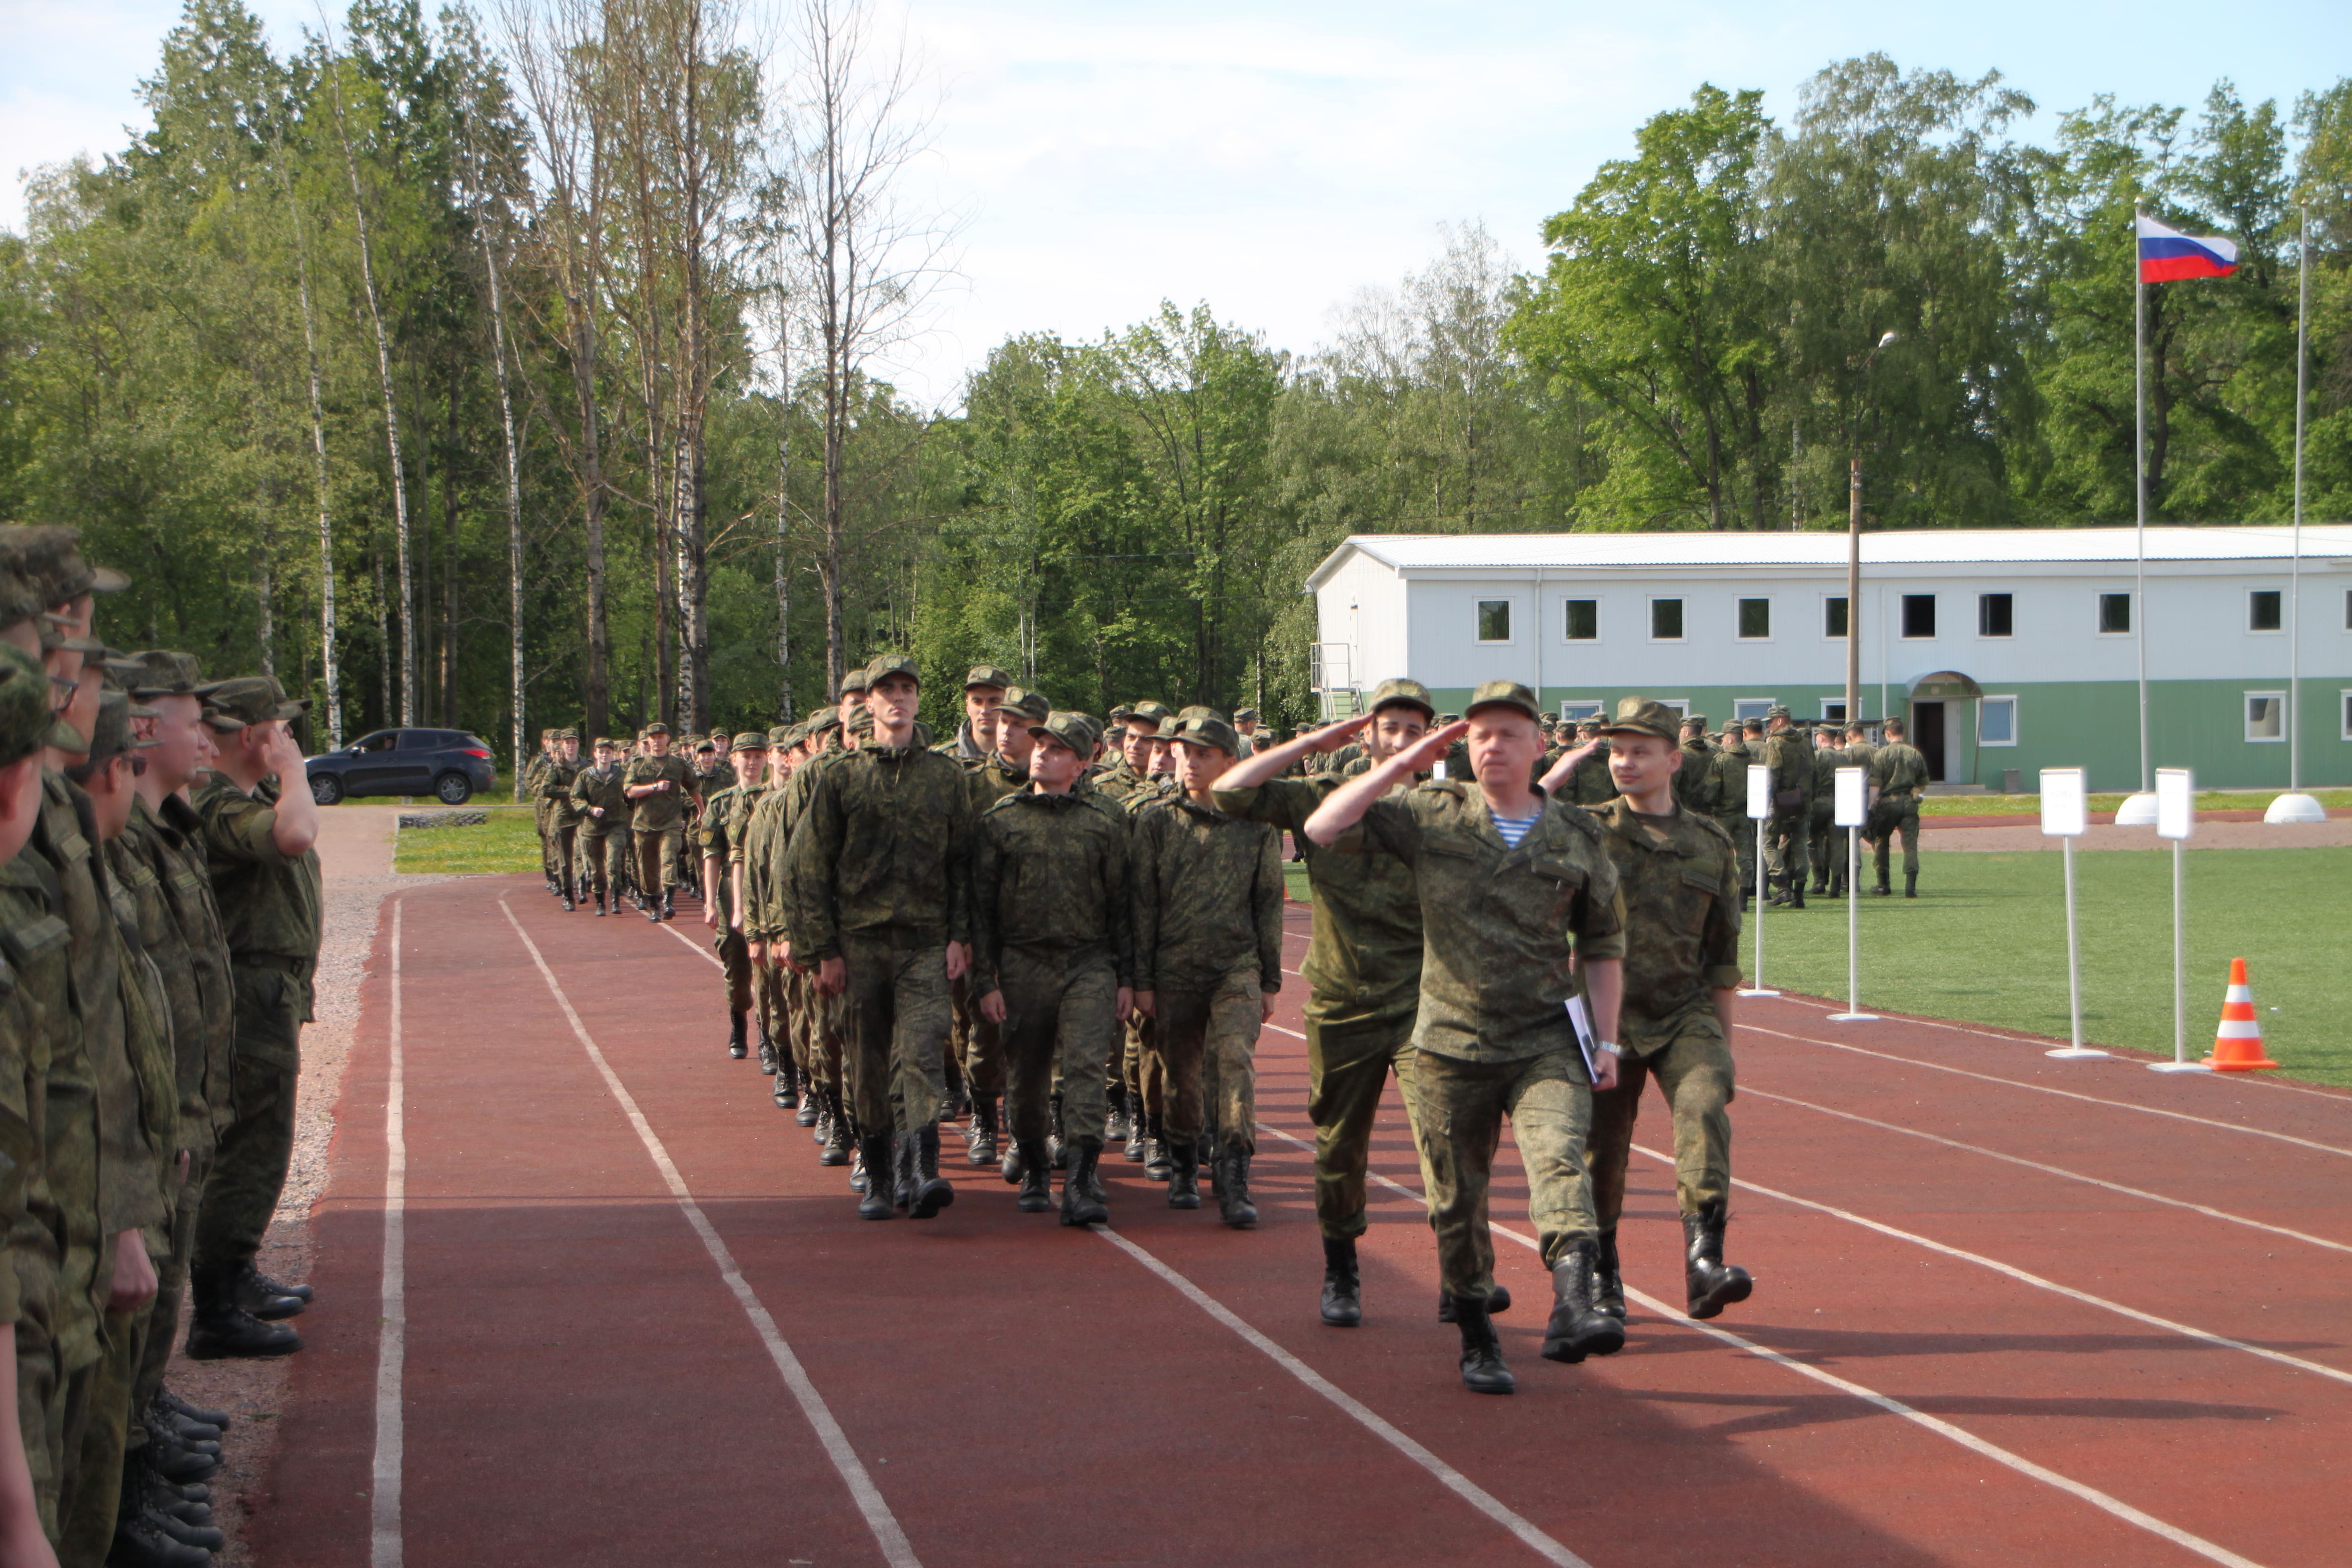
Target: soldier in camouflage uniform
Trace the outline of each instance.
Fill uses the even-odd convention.
[[[1843,837],[1833,825],[1835,773],[1843,763],[1836,728],[1825,725],[1808,731],[1808,746],[1812,765],[1808,838],[1812,895],[1841,898],[1844,878]]]
[[[535,788],[541,828],[556,884],[555,891],[566,911],[575,910],[580,889],[578,837],[580,817],[572,797],[573,784],[582,771],[579,731],[575,728],[555,731],[555,752],[541,765]]]
[[[1706,715],[1696,713],[1682,720],[1680,745],[1684,763],[1675,775],[1676,800],[1682,809],[1712,818],[1717,816],[1718,782],[1714,763],[1716,750],[1707,738]]]
[[[1624,793],[1599,814],[1625,909],[1627,949],[1619,1083],[1596,1094],[1588,1149],[1600,1236],[1597,1304],[1621,1321],[1625,1310],[1616,1241],[1632,1139],[1645,1079],[1654,1078],[1671,1110],[1690,1316],[1708,1319],[1751,1293],[1748,1273],[1722,1263],[1730,1183],[1728,1106],[1736,1089],[1730,1043],[1741,920],[1733,891],[1738,860],[1727,836],[1710,820],[1681,809],[1672,795],[1673,772],[1679,766],[1671,710],[1635,696],[1622,700],[1610,731],[1619,742],[1612,769]]]
[[[967,1163],[976,1168],[999,1163],[999,1100],[1005,1090],[1006,1072],[998,1027],[971,1005],[979,994],[970,974],[951,986],[952,1025],[950,1046],[951,1062],[959,1062],[972,1110],[967,1133]],[[972,809],[976,816],[998,800],[1028,788],[1027,766],[1034,747],[1033,726],[1043,724],[1052,709],[1044,695],[1008,682],[995,690],[994,701],[980,721],[992,742],[992,750],[980,761],[967,765]],[[972,670],[971,679],[1003,673],[987,666]],[[976,689],[967,684],[967,703],[973,702]]]
[[[594,740],[593,765],[580,772],[572,780],[571,800],[576,824],[577,853],[586,890],[593,893],[596,915],[617,911],[634,841],[628,826],[629,804],[624,792],[625,780],[614,741],[600,737]]]
[[[1008,689],[1016,684],[1009,673],[994,666],[980,665],[968,671],[963,689],[964,718],[955,735],[931,749],[943,752],[968,768],[980,766],[997,750],[998,710]]]
[[[817,965],[820,993],[848,997],[847,1079],[868,1184],[859,1209],[865,1218],[887,1219],[898,1196],[913,1218],[929,1218],[953,1202],[954,1188],[939,1175],[939,1111],[945,1091],[943,1054],[950,1026],[949,984],[969,963],[970,804],[963,771],[950,759],[912,745],[920,671],[913,659],[882,658],[868,667],[867,707],[875,742],[817,772],[788,848],[787,928],[795,961]]]
[[[1753,742],[1760,739],[1761,726],[1759,721],[1736,720],[1727,726],[1713,763],[1716,778],[1716,820],[1733,837],[1741,868],[1743,904],[1757,892],[1759,824],[1748,816],[1748,773],[1750,767],[1762,764],[1759,749]]]
[[[703,868],[705,888],[704,921],[715,931],[714,949],[721,963],[730,1017],[729,1056],[736,1059],[745,1058],[749,1049],[747,1036],[752,1003],[752,972],[747,942],[740,925],[729,868],[734,856],[730,829],[743,786],[730,784],[710,795],[695,826],[695,837]],[[765,771],[766,740],[763,733],[750,731],[735,738],[734,755],[757,775]],[[772,1043],[761,1040],[761,1071],[773,1075],[779,1068]]]
[[[1615,797],[1616,792],[1609,773],[1610,744],[1606,737],[1601,733],[1597,721],[1580,721],[1576,750],[1583,752],[1559,797],[1567,803],[1587,807],[1597,806]]]
[[[1148,700],[1129,708],[1118,757],[1091,777],[1089,787],[1116,802],[1123,802],[1139,789],[1147,787],[1153,741],[1162,724],[1172,716],[1162,703]]]
[[[674,900],[686,826],[698,784],[688,764],[671,752],[668,727],[658,722],[646,727],[647,753],[633,761],[624,773],[623,793],[633,807],[630,826],[634,835],[637,879],[645,912],[650,921],[675,917]]]
[[[1904,721],[1891,718],[1885,722],[1885,743],[1878,748],[1869,763],[1868,782],[1874,789],[1865,837],[1873,843],[1876,878],[1874,892],[1881,896],[1890,896],[1890,851],[1895,835],[1902,836],[1906,898],[1916,899],[1919,862],[1917,847],[1919,799],[1929,779],[1929,769],[1923,753],[1909,744]]]
[[[751,935],[756,924],[750,918],[751,882],[749,844],[757,806],[789,775],[798,738],[796,727],[776,726],[764,732],[748,731],[736,738],[730,755],[742,780],[729,797],[722,815],[715,802],[710,812],[723,822],[725,862],[716,874],[727,893],[730,922],[743,951],[761,1071],[777,1077],[772,1092],[779,1108],[794,1109],[800,1104],[799,1067],[789,1047],[780,971],[767,962],[764,940]]]
[[[558,890],[559,878],[550,830],[551,805],[540,787],[551,764],[555,760],[558,730],[551,728],[541,731],[539,751],[523,764],[520,782],[525,797],[533,801],[534,824],[541,851],[543,879],[551,895]]]
[[[1061,1223],[1075,1226],[1107,1222],[1109,1214],[1097,1167],[1106,1135],[1106,1037],[1132,1003],[1134,952],[1128,826],[1107,802],[1071,791],[1097,742],[1091,721],[1083,714],[1053,710],[1036,720],[1029,788],[1000,798],[982,813],[975,828],[972,987],[980,1018],[1001,1030],[1007,1076],[1006,1106],[1020,1173],[1019,1208],[1042,1213],[1050,1204],[1049,1088],[1060,1097],[1063,1133],[1070,1152],[1061,1205]],[[1028,718],[1007,713],[1009,724]]]
[[[1315,1126],[1316,1211],[1326,1262],[1318,1311],[1327,1325],[1356,1326],[1362,1317],[1357,1240],[1366,1232],[1369,1162],[1375,1119],[1391,1070],[1408,1097],[1414,1067],[1411,1038],[1418,1003],[1423,935],[1410,862],[1381,851],[1359,828],[1327,847],[1306,837],[1306,820],[1343,781],[1334,773],[1294,781],[1281,776],[1293,762],[1365,739],[1375,764],[1419,744],[1436,711],[1427,689],[1411,679],[1390,679],[1374,689],[1367,716],[1267,748],[1221,778],[1213,798],[1220,810],[1289,832],[1303,852],[1313,897],[1312,939],[1301,973],[1310,987],[1305,1009],[1310,1115]]]
[[[1255,1146],[1255,1045],[1282,984],[1282,879],[1277,835],[1272,827],[1230,816],[1213,805],[1213,785],[1235,758],[1231,725],[1205,710],[1183,721],[1174,734],[1182,795],[1145,809],[1134,824],[1136,1005],[1155,1025],[1151,1045],[1164,1073],[1163,1112],[1171,1169],[1170,1206],[1197,1209],[1197,1150],[1203,1130],[1204,1089],[1214,1123],[1213,1165],[1222,1220],[1238,1228],[1256,1223],[1247,1182]]]
[[[1766,826],[1764,871],[1771,886],[1768,890],[1768,902],[1803,909],[1814,772],[1813,758],[1802,731],[1794,728],[1787,706],[1775,703],[1766,712],[1767,731],[1760,760],[1771,772],[1771,814]]]
[[[1412,864],[1425,931],[1412,1102],[1430,1164],[1429,1206],[1444,1278],[1461,1334],[1461,1375],[1474,1392],[1507,1394],[1516,1388],[1490,1320],[1493,1253],[1486,1218],[1488,1187],[1503,1119],[1510,1118],[1530,1188],[1529,1209],[1556,1293],[1542,1354],[1570,1363],[1622,1347],[1622,1327],[1595,1306],[1598,1230],[1583,1154],[1594,1089],[1613,1087],[1625,918],[1600,825],[1583,810],[1550,802],[1527,777],[1541,755],[1540,709],[1526,686],[1497,679],[1475,690],[1466,726],[1450,726],[1333,792],[1306,825],[1314,842],[1334,845],[1360,822],[1371,840]],[[1476,781],[1436,780],[1391,798],[1388,793],[1467,733]],[[1591,1013],[1599,1077],[1588,1070],[1565,1003],[1581,994]]]

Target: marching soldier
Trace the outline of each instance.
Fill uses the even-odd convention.
[[[1874,846],[1877,896],[1890,896],[1890,850],[1895,834],[1902,837],[1906,898],[1916,899],[1919,861],[1917,848],[1919,797],[1930,777],[1925,755],[1907,742],[1907,730],[1902,719],[1887,719],[1885,723],[1885,743],[1878,748],[1870,764],[1869,781],[1876,792],[1869,814],[1868,836]]]
[[[1835,775],[1844,761],[1836,727],[1824,724],[1813,732],[1811,744],[1813,769],[1809,823],[1809,839],[1813,893],[1835,899],[1844,894],[1844,856],[1838,852],[1843,840],[1833,824]]]
[[[572,789],[582,770],[579,733],[575,728],[556,731],[555,752],[541,766],[536,791],[543,819],[542,832],[556,875],[557,891],[566,911],[575,910],[579,884],[578,847],[579,817],[572,799]]]
[[[1765,837],[1766,873],[1778,883],[1778,890],[1769,894],[1767,901],[1803,909],[1814,769],[1813,761],[1801,731],[1793,728],[1789,709],[1776,702],[1766,710],[1767,731],[1761,761],[1771,770],[1771,814]]]
[[[967,1163],[976,1168],[1000,1163],[998,1102],[1005,1089],[1006,1074],[998,1026],[971,1006],[978,994],[969,976],[951,987],[953,1022],[950,1047],[953,1061],[960,1063],[971,1109],[967,1132]],[[1010,683],[1001,689],[984,719],[994,749],[968,771],[974,816],[985,811],[996,801],[1029,787],[1028,765],[1036,742],[1032,731],[1044,724],[1052,709],[1044,695]],[[983,666],[974,670],[971,678],[1002,673]],[[972,701],[973,688],[967,685],[967,702]]]
[[[617,757],[618,747],[610,738],[597,737],[593,743],[593,764],[578,774],[572,783],[572,802],[577,825],[577,851],[583,880],[593,892],[596,916],[617,911],[634,842],[629,827],[625,773]]]
[[[1706,729],[1707,718],[1703,714],[1693,714],[1683,719],[1680,744],[1684,761],[1675,776],[1677,803],[1685,810],[1711,818],[1717,816],[1718,782],[1715,766],[1716,749],[1709,742]]]
[[[555,757],[557,729],[550,728],[541,731],[539,751],[523,765],[520,781],[524,795],[533,801],[534,826],[541,843],[544,879],[551,895],[557,891],[558,879],[549,831],[550,805],[539,787],[550,764]]]
[[[668,726],[657,722],[646,727],[646,753],[632,762],[624,775],[623,795],[633,805],[632,822],[638,884],[647,920],[654,921],[674,917],[674,890],[677,882],[687,814],[694,795],[695,780],[688,764],[671,752]]]
[[[751,965],[728,868],[734,858],[730,830],[738,799],[747,786],[731,784],[709,796],[695,830],[705,887],[704,922],[716,932],[713,946],[721,963],[730,1015],[729,1057],[745,1058],[749,1049],[747,1037],[752,1001]],[[733,756],[755,775],[764,773],[767,743],[763,732],[748,731],[735,738]],[[779,1070],[772,1044],[762,1037],[759,1068],[764,1075]]]

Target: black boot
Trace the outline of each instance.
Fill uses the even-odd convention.
[[[1145,1172],[1148,1177],[1157,1181],[1169,1180],[1172,1168],[1171,1147],[1164,1131],[1164,1121],[1161,1113],[1151,1113],[1148,1119],[1149,1125],[1145,1145]]]
[[[1320,1318],[1326,1325],[1339,1327],[1358,1327],[1362,1320],[1360,1275],[1355,1239],[1334,1240],[1327,1237],[1322,1241],[1326,1265],[1320,1300]]]
[[[1023,1213],[1045,1213],[1052,1205],[1050,1167],[1045,1162],[1045,1147],[1041,1142],[1024,1140],[1016,1144],[1014,1156],[1021,1164],[1016,1207]]]
[[[593,912],[598,917],[604,917],[608,913],[607,905],[607,894],[600,889],[593,896]]]
[[[1174,1209],[1197,1210],[1201,1205],[1197,1179],[1198,1170],[1193,1145],[1187,1141],[1171,1139],[1165,1143],[1169,1154],[1168,1205]]]
[[[796,1097],[795,1122],[801,1126],[813,1128],[819,1119],[821,1090],[813,1079],[804,1079],[796,1062],[792,1058],[788,1047],[780,1052],[780,1061],[793,1073]]]
[[[1018,1184],[1022,1180],[1025,1164],[1021,1142],[1009,1139],[1004,1142],[1003,1152],[1000,1166],[1000,1174],[1007,1184]],[[1037,1143],[1038,1148],[1042,1158],[1043,1144]]]
[[[1484,1308],[1490,1316],[1507,1311],[1512,1304],[1512,1299],[1507,1287],[1497,1283],[1490,1286]],[[1438,1321],[1442,1323],[1454,1323],[1457,1321],[1456,1307],[1454,1299],[1441,1289],[1438,1308]]]
[[[1485,1305],[1464,1302],[1458,1306],[1456,1318],[1461,1339],[1460,1371],[1465,1387],[1480,1394],[1508,1394],[1515,1392],[1516,1380],[1502,1359],[1498,1337]]]
[[[744,1059],[748,1055],[746,1015],[739,1012],[730,1012],[730,1031],[727,1053],[731,1059]],[[762,1056],[762,1071],[773,1071],[772,1056]]]
[[[208,1551],[180,1542],[165,1531],[158,1516],[142,1510],[119,1519],[116,1533],[105,1562],[116,1568],[205,1568],[213,1561]]]
[[[562,901],[563,909],[568,912],[575,911],[577,907],[572,880],[568,877],[564,879],[562,892]]]
[[[1068,1157],[1064,1133],[1063,1098],[1058,1093],[1049,1096],[1049,1130],[1047,1142],[1047,1155],[1055,1169],[1063,1169],[1066,1167]]]
[[[1597,1245],[1591,1241],[1579,1242],[1553,1270],[1554,1305],[1540,1353],[1547,1359],[1568,1363],[1580,1363],[1586,1356],[1613,1353],[1625,1342],[1622,1323],[1597,1309],[1595,1302]]]
[[[308,1305],[314,1300],[315,1294],[313,1288],[306,1283],[291,1284],[280,1282],[248,1265],[246,1272],[250,1276],[251,1286],[265,1295],[281,1297],[291,1297]]]
[[[1788,881],[1788,907],[1793,910],[1802,910],[1805,906],[1804,873],[1799,872],[1792,875]]]
[[[1071,1165],[1064,1184],[1060,1218],[1063,1225],[1077,1226],[1108,1223],[1107,1194],[1098,1177],[1098,1165],[1103,1145],[1099,1140],[1081,1139],[1073,1146]]]
[[[1618,1248],[1616,1228],[1601,1231],[1597,1247],[1593,1302],[1596,1310],[1622,1322],[1627,1317]]]
[[[1217,1152],[1216,1159],[1216,1184],[1221,1221],[1233,1228],[1251,1228],[1256,1224],[1257,1211],[1251,1199],[1248,1184],[1250,1154],[1228,1145]]]
[[[967,1159],[970,1165],[980,1169],[997,1163],[1000,1157],[997,1100],[990,1095],[975,1102],[971,1126],[970,1144]]]
[[[665,889],[660,903],[662,920],[675,920],[675,889]]]
[[[149,1439],[141,1450],[148,1466],[163,1480],[176,1484],[201,1482],[220,1468],[218,1444],[185,1444],[160,1422],[142,1417]]]
[[[1123,1142],[1129,1135],[1129,1128],[1124,1083],[1111,1085],[1107,1094],[1106,1145]]]
[[[911,1134],[899,1132],[895,1138],[892,1146],[892,1173],[890,1184],[895,1206],[902,1210],[911,1209],[917,1184],[916,1143]]]
[[[651,923],[659,923],[662,918],[661,901],[657,899],[648,899],[643,901],[641,908],[646,919]]]
[[[1140,1163],[1145,1161],[1149,1138],[1149,1119],[1139,1104],[1130,1108],[1127,1137],[1121,1152],[1126,1163]]]
[[[270,1357],[294,1353],[303,1348],[299,1332],[278,1322],[260,1321],[237,1303],[236,1289],[236,1275],[214,1275],[203,1280],[191,1279],[194,1312],[184,1352],[192,1360]],[[190,1479],[161,1466],[157,1467],[173,1480]],[[293,1300],[291,1297],[278,1297],[274,1300]]]
[[[892,1137],[887,1132],[862,1137],[858,1142],[858,1155],[866,1175],[866,1189],[861,1196],[858,1210],[861,1219],[886,1220],[894,1217],[895,1209],[890,1173],[892,1166]]]
[[[1917,873],[1906,871],[1905,875],[1905,898],[1916,900],[1917,896],[1916,889]]]
[[[849,1162],[853,1137],[850,1123],[839,1089],[828,1089],[824,1091],[830,1125],[825,1142],[819,1156],[820,1165],[838,1166]]]
[[[196,1405],[182,1398],[166,1387],[158,1392],[154,1403],[174,1415],[209,1426],[224,1432],[233,1425],[231,1417],[224,1411]]]
[[[1887,873],[1881,871],[1878,876],[1875,887],[1872,890],[1875,896],[1887,897],[1893,895]]]
[[[909,1215],[914,1219],[929,1219],[954,1203],[955,1188],[940,1174],[940,1135],[938,1124],[934,1121],[918,1130],[910,1138],[914,1145],[914,1183]]]
[[[1718,1201],[1704,1205],[1699,1213],[1682,1216],[1686,1240],[1686,1283],[1689,1315],[1695,1319],[1710,1319],[1718,1315],[1726,1306],[1743,1301],[1752,1294],[1753,1281],[1747,1270],[1723,1264],[1722,1258],[1727,1218],[1724,1203]]]
[[[234,1304],[263,1321],[274,1321],[299,1315],[309,1303],[310,1293],[309,1287],[292,1288],[280,1286],[257,1272],[249,1263],[232,1278],[231,1289]]]

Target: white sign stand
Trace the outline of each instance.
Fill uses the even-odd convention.
[[[2184,910],[2185,842],[2194,833],[2193,781],[2189,769],[2157,769],[2156,775],[2157,834],[2172,841],[2173,870],[2175,1057],[2172,1061],[2148,1064],[2151,1069],[2162,1072],[2202,1072],[2210,1070],[2200,1061],[2191,1061],[2187,1056],[2185,997],[2185,913]]]
[[[1770,769],[1752,763],[1746,770],[1747,813],[1756,825],[1756,895],[1754,902],[1755,954],[1753,985],[1736,994],[1744,997],[1776,997],[1782,993],[1765,987],[1763,972],[1764,953],[1763,915],[1766,905],[1767,879],[1765,872],[1765,826],[1770,813]]]
[[[2084,1046],[2081,1003],[2074,841],[2087,830],[2087,795],[2085,771],[2080,768],[2042,769],[2039,783],[2042,833],[2061,837],[2063,861],[2070,1011],[2070,1047],[2046,1051],[2048,1057],[2062,1058],[2105,1058],[2109,1053]]]
[[[1877,1016],[1860,1010],[1858,968],[1859,853],[1858,829],[1866,822],[1865,770],[1860,767],[1842,767],[1835,770],[1833,825],[1846,830],[1849,861],[1846,900],[1849,913],[1849,1005],[1846,1012],[1830,1015],[1830,1021],[1845,1022],[1876,1021]]]

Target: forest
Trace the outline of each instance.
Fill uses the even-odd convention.
[[[1196,300],[1083,342],[1022,335],[994,347],[950,408],[917,406],[884,368],[935,320],[956,259],[952,216],[923,209],[904,174],[931,145],[938,111],[917,65],[865,0],[489,0],[489,11],[365,0],[280,53],[240,0],[190,0],[142,87],[154,129],[112,153],[32,172],[24,234],[0,234],[0,520],[78,524],[92,554],[133,576],[101,628],[117,646],[193,650],[214,675],[267,671],[310,700],[316,748],[394,722],[462,727],[519,750],[540,727],[753,726],[803,715],[875,651],[912,651],[930,677],[926,715],[950,723],[964,667],[1000,663],[1069,708],[1144,698],[1256,708],[1281,725],[1312,713],[1306,572],[1347,533],[1845,528],[1850,462],[1860,461],[1869,528],[2066,527],[2129,522],[2134,513],[2133,213],[2238,242],[2235,276],[2147,290],[2149,519],[2239,524],[2293,516],[2298,369],[2305,375],[2303,507],[2309,521],[2352,519],[2352,78],[2254,104],[2221,80],[2201,102],[2038,106],[2010,84],[1865,57],[1828,64],[1778,116],[1757,91],[1697,84],[1525,237],[1447,225],[1420,270],[1335,302],[1326,342],[1286,346]]]

